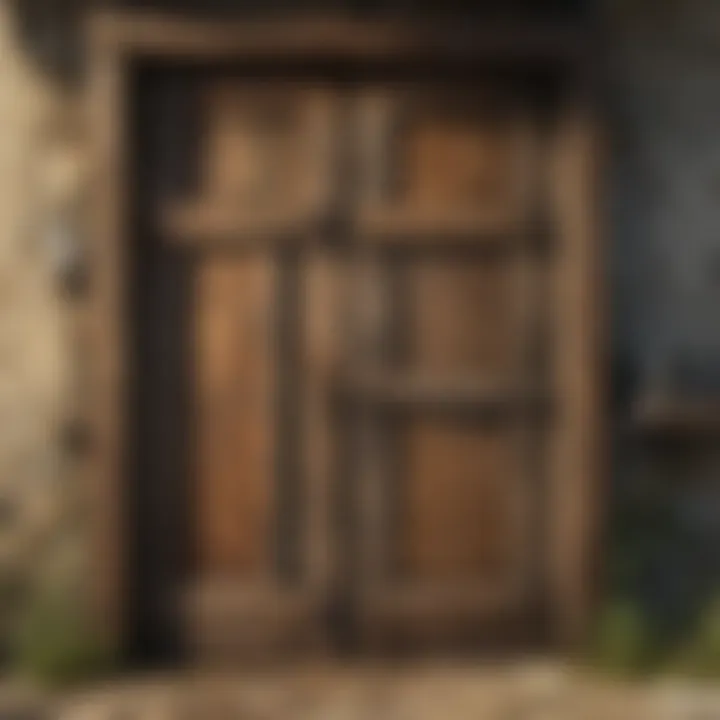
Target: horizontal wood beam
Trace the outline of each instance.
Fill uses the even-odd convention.
[[[176,203],[166,207],[161,214],[159,230],[170,242],[189,247],[228,246],[238,249],[262,246],[274,247],[300,242],[316,242],[326,244],[337,239],[331,218],[323,219],[320,214],[309,213],[301,209],[297,211],[277,210],[264,215],[233,212],[231,208],[192,203]],[[444,220],[425,220],[421,217],[407,218],[382,215],[371,219],[359,220],[356,225],[349,225],[343,232],[351,241],[394,250],[443,248],[474,249],[491,252],[514,251],[540,244],[544,239],[535,234],[522,233],[520,229],[503,223],[483,222],[482,218],[455,216]]]
[[[633,421],[639,432],[650,437],[683,437],[687,438],[700,437],[720,438],[720,404],[717,400],[702,398],[682,398],[646,397],[639,401],[633,411]]]
[[[234,248],[283,245],[296,243],[300,239],[319,238],[322,234],[322,221],[314,215],[303,211],[294,212],[277,209],[271,213],[247,215],[234,212],[230,209],[201,204],[177,204],[165,207],[160,220],[160,231],[169,241],[188,248],[218,245],[226,245]]]
[[[469,582],[451,586],[430,582],[401,582],[393,584],[390,588],[365,590],[360,596],[361,605],[367,610],[387,615],[422,618],[430,618],[444,615],[472,617],[490,612],[507,611],[514,608],[521,609],[525,599],[519,588],[513,582],[505,583],[493,579],[485,582]]]
[[[370,60],[419,59],[479,60],[498,59],[521,61],[567,62],[577,60],[583,51],[582,33],[576,23],[518,23],[514,24],[380,21],[339,18],[310,19],[305,16],[294,19],[284,16],[282,20],[217,21],[183,18],[177,15],[99,11],[90,20],[89,33],[95,48],[149,57],[173,57],[190,60],[246,58],[261,60],[296,59],[300,58]]]
[[[291,652],[311,652],[315,647],[315,639],[320,631],[316,622],[319,617],[318,598],[304,592],[287,592],[287,588],[269,587],[246,587],[242,583],[219,585],[207,583],[205,587],[192,589],[182,599],[181,612],[186,623],[190,648],[195,660],[202,663],[223,664],[240,660],[253,661]]]
[[[357,233],[362,242],[372,245],[394,245],[400,247],[415,245],[451,244],[476,245],[495,248],[516,247],[525,239],[520,222],[511,218],[481,212],[469,214],[455,211],[442,216],[432,215],[424,215],[416,211],[410,212],[383,211],[363,214],[357,220]],[[516,213],[515,217],[521,218],[521,213]]]
[[[523,387],[499,381],[457,377],[445,379],[433,377],[423,377],[394,373],[378,373],[350,376],[341,380],[339,386],[341,395],[356,402],[386,405],[423,405],[462,406],[480,409],[505,411],[539,409],[549,407],[551,394],[540,388]]]

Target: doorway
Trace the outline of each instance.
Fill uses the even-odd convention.
[[[410,652],[481,648],[499,639],[538,637],[544,613],[546,490],[552,422],[553,329],[550,257],[543,215],[543,109],[521,79],[505,76],[439,78],[423,73],[337,79],[318,74],[174,69],[141,74],[134,130],[137,169],[132,317],[134,397],[130,528],[134,601],[130,608],[137,647],[156,656],[233,657],[334,651],[341,648]]]

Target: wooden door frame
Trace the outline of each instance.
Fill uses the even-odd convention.
[[[586,36],[575,24],[491,26],[479,23],[475,28],[439,23],[364,21],[331,18],[234,22],[205,21],[142,13],[99,13],[92,16],[88,26],[90,80],[88,97],[93,150],[93,201],[90,208],[92,293],[89,299],[92,393],[86,414],[94,440],[86,470],[92,513],[92,591],[97,624],[110,646],[120,650],[125,636],[128,593],[126,478],[126,424],[130,414],[130,380],[126,357],[128,338],[128,285],[129,187],[133,176],[132,157],[127,140],[131,82],[139,62],[162,64],[252,61],[385,63],[471,65],[487,61],[546,65],[576,78],[584,76]],[[555,454],[556,467],[550,492],[548,599],[555,639],[574,644],[584,636],[594,601],[594,578],[597,573],[601,467],[602,311],[600,246],[597,235],[597,132],[592,111],[580,93],[572,93],[562,112],[565,129],[558,135],[556,224],[561,238],[556,322],[564,330],[558,344],[560,361],[556,380],[561,428]]]

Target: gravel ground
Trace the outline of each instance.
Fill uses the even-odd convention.
[[[446,665],[420,666],[398,669],[320,667],[257,673],[246,671],[232,675],[190,674],[120,681],[110,685],[72,692],[41,703],[36,698],[34,709],[17,701],[0,703],[0,720],[168,720],[720,720],[720,686],[668,680],[629,683],[602,679],[557,664],[539,663],[515,664],[504,667]]]

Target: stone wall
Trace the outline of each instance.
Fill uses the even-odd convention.
[[[643,588],[656,597],[679,584],[703,592],[720,581],[719,557],[708,550],[720,546],[720,513],[717,509],[720,464],[706,448],[694,447],[671,457],[647,448],[631,423],[632,400],[662,383],[677,384],[689,392],[720,390],[720,36],[720,6],[713,0],[607,0],[604,107],[611,140],[609,248],[613,327],[613,426],[616,450],[613,525],[631,526],[633,541],[617,530],[619,555],[653,533],[642,522],[658,525],[653,506],[661,496],[661,517],[667,511],[692,539],[685,548],[669,534],[639,560]],[[12,3],[0,0],[0,481],[0,591],[21,575],[44,574],[43,568],[78,568],[77,549],[64,532],[74,491],[72,467],[61,442],[72,396],[73,355],[70,308],[56,283],[65,250],[56,240],[65,227],[60,208],[72,204],[82,185],[82,148],[77,108],[79,87],[68,89],[49,70],[71,68],[81,53],[72,32],[59,34],[56,20],[72,18],[72,14],[43,11],[43,2]],[[82,3],[68,2],[77,14]]]

